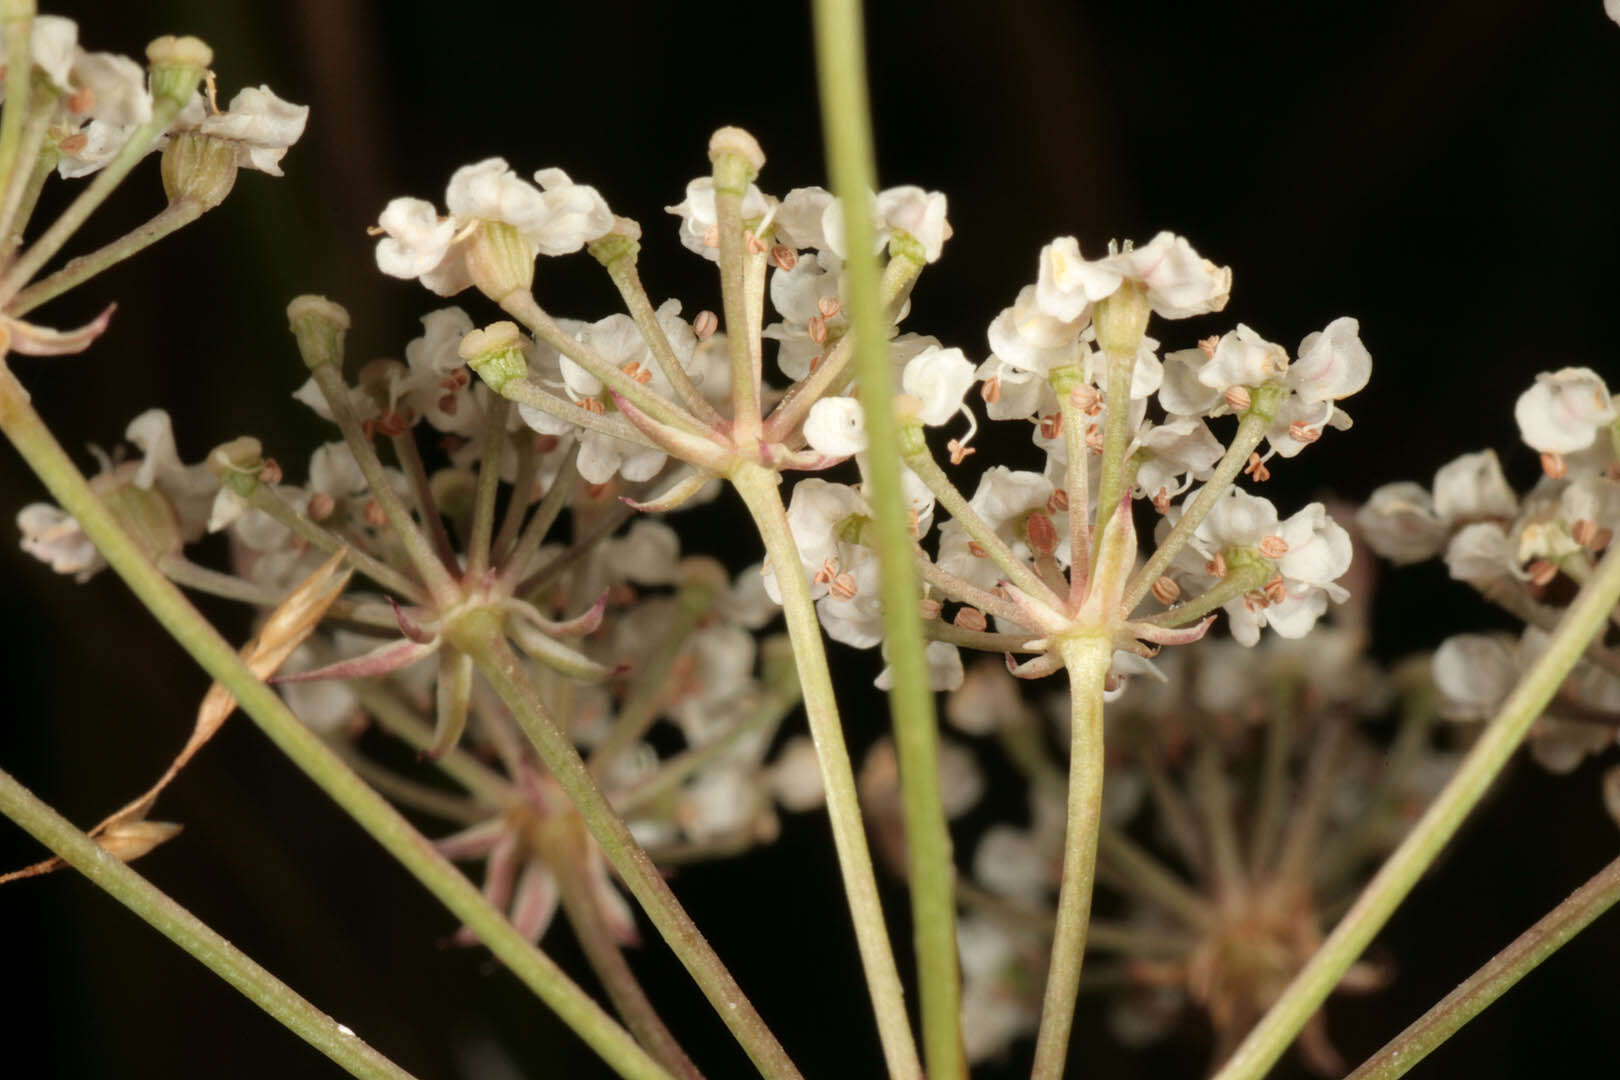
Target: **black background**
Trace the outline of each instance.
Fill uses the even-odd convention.
[[[993,4],[946,0],[932,5],[874,3],[869,22],[881,179],[946,191],[956,235],[918,289],[908,325],[984,356],[984,325],[1033,277],[1038,247],[1056,234],[1078,235],[1084,250],[1171,227],[1236,274],[1226,314],[1164,332],[1173,348],[1240,320],[1288,347],[1339,314],[1356,314],[1376,362],[1371,386],[1347,404],[1358,424],[1276,469],[1271,494],[1287,508],[1327,490],[1358,499],[1387,479],[1426,479],[1451,455],[1493,444],[1521,484],[1536,468],[1512,427],[1511,403],[1537,370],[1588,365],[1614,379],[1615,249],[1620,235],[1620,33],[1597,1]],[[261,81],[314,110],[281,180],[244,172],[226,205],[154,251],[38,314],[71,325],[118,299],[113,329],[85,357],[10,360],[70,450],[116,443],[130,417],[155,404],[171,409],[185,459],[240,433],[256,433],[297,478],[321,427],[287,396],[303,377],[282,313],[292,295],[320,291],[351,308],[353,356],[397,355],[434,297],[375,272],[364,228],[393,194],[439,198],[455,166],[500,153],[522,172],[558,164],[647,228],[643,269],[653,294],[716,307],[710,268],[679,248],[664,207],[706,166],[706,135],[724,122],[750,127],[770,157],[761,185],[774,193],[823,179],[807,11],[799,4],[433,3],[423,0],[57,4],[80,22],[85,45],[135,54],[158,32],[197,32],[214,46],[223,97]],[[306,995],[421,1077],[597,1076],[601,1066],[481,952],[439,947],[452,921],[238,718],[165,795],[158,816],[187,823],[184,835],[140,864],[140,869]],[[0,889],[0,966],[15,997],[0,1015],[0,1052],[38,1076],[335,1076],[337,1071],[84,881],[62,875]],[[2,552],[3,766],[82,824],[145,787],[182,741],[206,681],[107,574],[75,587],[5,541]],[[1615,854],[1619,835],[1598,806],[1597,765],[1560,779],[1517,765],[1381,940],[1403,975],[1387,992],[1330,1006],[1332,1035],[1352,1061],[1372,1050]],[[808,1076],[877,1076],[879,1058],[824,825],[800,818],[770,851],[680,875],[675,888]],[[1620,1070],[1620,921],[1599,924],[1414,1073],[1427,1077]],[[1379,650],[1392,657],[1494,619],[1431,566],[1386,577],[1378,604]],[[649,946],[636,959],[667,1019],[712,1077],[746,1075],[746,1062],[664,949]],[[1104,1042],[1100,1007],[1085,999],[1076,1031],[1088,1077],[1197,1075],[1209,1038],[1196,1020],[1150,1051],[1127,1055]],[[537,289],[549,308],[594,318],[611,309],[603,277],[584,259],[543,264]],[[162,204],[155,160],[140,168],[69,252],[115,236]],[[688,542],[742,561],[755,556],[724,523],[735,508],[689,519]],[[41,494],[10,448],[0,451],[0,502],[7,514]],[[871,658],[838,651],[852,694],[870,684]],[[37,858],[31,842],[0,827],[0,863]],[[577,951],[560,931],[546,948],[588,981]],[[205,603],[234,639],[246,636],[242,612]],[[852,741],[874,738],[874,710],[852,710]],[[1028,1044],[1015,1048],[1003,1074],[1027,1072]],[[498,1043],[515,1072],[476,1056]]]

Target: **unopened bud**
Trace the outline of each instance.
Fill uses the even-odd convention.
[[[149,64],[150,85],[155,107],[167,104],[176,111],[188,103],[213,60],[212,49],[196,37],[165,35],[154,40],[148,45],[146,53]]]
[[[154,561],[176,554],[183,549],[183,538],[178,514],[166,495],[158,487],[144,488],[136,485],[132,466],[126,465],[118,469],[103,473],[91,480],[91,487],[101,499],[106,508],[140,549]]]
[[[257,483],[263,462],[262,446],[259,440],[251,436],[242,436],[216,447],[207,457],[205,465],[209,472],[234,488],[233,480],[242,477],[250,488]],[[238,494],[248,494],[242,490]]]
[[[715,166],[716,191],[722,190],[722,172],[735,186],[731,189],[740,194],[756,178],[766,159],[757,139],[741,127],[727,126],[716,130],[711,137],[708,150],[710,160]]]
[[[295,298],[287,307],[289,324],[305,363],[312,370],[327,364],[335,364],[341,369],[346,333],[350,326],[350,317],[342,306],[323,297],[312,295],[305,295]]]
[[[459,355],[498,395],[514,380],[528,377],[528,368],[523,349],[523,336],[515,323],[502,320],[482,329],[474,329],[463,338],[459,348]]]

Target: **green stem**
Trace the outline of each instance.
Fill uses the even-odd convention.
[[[1222,899],[1242,893],[1246,887],[1243,858],[1238,840],[1233,798],[1219,747],[1213,734],[1204,733],[1193,769],[1193,786],[1204,825],[1210,856],[1210,868],[1217,897]]]
[[[473,519],[468,548],[467,576],[470,580],[477,581],[489,568],[502,454],[506,437],[506,419],[509,406],[505,398],[496,397],[491,402],[485,421],[484,444],[482,449],[476,487]]]
[[[1268,719],[1259,795],[1250,828],[1248,873],[1258,880],[1269,865],[1284,825],[1285,797],[1289,788],[1288,764],[1293,745],[1295,717],[1293,706],[1295,698],[1290,681],[1288,689],[1276,695]]]
[[[885,331],[888,323],[873,246],[874,232],[869,195],[877,186],[866,75],[864,35],[860,0],[818,0],[813,6],[824,139],[832,185],[843,206],[849,317],[869,446],[862,464],[876,518],[884,628],[892,685],[889,696],[904,814],[908,882],[910,886],[924,1051],[928,1075],[935,1080],[966,1077],[968,1069],[961,1028],[961,981],[958,967],[954,891],[955,870],[939,772],[938,726],[924,649],[917,578],[911,555],[914,544],[902,489],[901,434],[894,410],[894,372]],[[792,575],[799,565],[776,564]]]
[[[1108,353],[1102,456],[1098,487],[1097,515],[1094,526],[1095,535],[1101,537],[1106,524],[1118,511],[1119,503],[1126,490],[1126,452],[1132,433],[1129,426],[1130,412],[1130,392],[1136,360],[1135,350],[1128,353]],[[1127,614],[1133,609],[1127,604],[1121,610]],[[1087,509],[1083,504],[1078,511],[1084,515]]]
[[[1620,900],[1620,859],[1614,860],[1349,1075],[1348,1080],[1392,1080],[1403,1075],[1593,921]]]
[[[159,571],[178,585],[211,595],[265,608],[273,608],[286,599],[286,592],[195,564],[180,555],[170,555],[158,560]],[[349,598],[338,598],[327,610],[327,618],[344,620],[360,625],[398,632],[398,620],[384,608],[360,604]]]
[[[655,444],[621,416],[597,413],[549,392],[528,378],[518,378],[505,383],[501,389],[502,396],[518,404],[527,406],[583,429],[599,433],[640,446],[654,448]]]
[[[0,811],[114,898],[230,984],[276,1020],[355,1077],[408,1080],[410,1075],[252,960],[206,924],[45,804],[9,775],[0,770]]]
[[[786,391],[774,409],[766,425],[765,434],[769,441],[786,441],[803,421],[816,401],[839,385],[854,354],[855,337],[847,332],[834,345],[814,371]],[[920,261],[904,255],[896,255],[884,267],[879,289],[885,315],[884,338],[892,327],[899,306],[919,275],[923,265]]]
[[[783,508],[776,474],[747,461],[737,464],[730,478],[752,514],[775,572],[794,653],[812,738],[816,747],[840,869],[891,1080],[914,1080],[922,1075],[905,1007],[903,991],[888,937],[848,752],[845,744],[821,632],[807,578]]]
[[[606,268],[649,349],[680,400],[692,414],[711,427],[718,427],[724,419],[706,399],[681,364],[657,319],[657,315],[638,273],[635,253],[639,245],[606,263]]]
[[[798,703],[798,698],[774,695],[761,702],[750,715],[739,721],[728,731],[711,742],[683,751],[662,761],[657,768],[626,791],[614,796],[614,803],[621,816],[628,817],[674,791],[687,779],[711,763],[727,756],[742,738],[761,731],[758,741],[761,745],[768,744],[776,728],[789,711]]]
[[[168,205],[142,225],[91,253],[74,258],[56,271],[19,292],[5,308],[9,314],[19,317],[125,260],[201,217],[206,208],[194,199],[181,199]]]
[[[1086,414],[1077,407],[1071,396],[1072,390],[1084,381],[1078,366],[1058,369],[1048,377],[1058,397],[1066,450],[1066,495],[1069,501],[1070,578],[1069,601],[1071,608],[1077,608],[1084,598],[1091,559],[1091,537],[1089,511],[1089,465],[1090,449],[1085,440]]]
[[[1100,829],[1099,854],[1111,881],[1153,903],[1180,919],[1190,928],[1199,931],[1208,931],[1216,923],[1216,914],[1211,905],[1118,829],[1104,823]]]
[[[36,158],[33,170],[23,190],[12,219],[13,227],[7,232],[0,232],[0,263],[9,258],[22,243],[26,226],[32,217],[44,188],[61,158],[59,150],[53,145],[46,145]]]
[[[1143,620],[1151,624],[1168,628],[1181,626],[1201,618],[1239,596],[1262,587],[1272,572],[1271,564],[1258,559],[1241,565],[1230,567],[1226,576],[1204,593],[1190,601]]]
[[[1445,787],[1315,954],[1217,1075],[1216,1080],[1253,1080],[1269,1069],[1401,902],[1493,781],[1583,653],[1587,644],[1605,625],[1620,595],[1620,544],[1606,554],[1589,584],[1582,588],[1539,657],[1520,680]]]
[[[499,615],[486,609],[466,613],[446,627],[451,642],[468,654],[512,713],[602,849],[606,857],[764,1077],[797,1078],[799,1074],[774,1036],[669,888],[662,875],[600,790],[571,741],[558,727],[502,634]]]
[[[0,193],[10,189],[19,162],[19,152],[23,123],[29,111],[33,72],[31,31],[36,9],[34,0],[6,0],[0,11],[0,27],[5,45],[6,59],[4,110],[0,118]],[[1,222],[0,236],[10,236],[12,222]]]
[[[154,143],[169,127],[185,102],[179,97],[160,95],[154,100],[151,118],[133,132],[127,142],[52,224],[0,278],[0,305],[14,297],[63,246],[151,148]],[[5,167],[3,138],[5,134],[0,130],[0,167]],[[5,113],[8,121],[12,112],[9,96]]]
[[[334,748],[340,757],[365,781],[396,804],[462,826],[471,826],[490,819],[491,812],[474,801],[402,776],[364,756],[360,751],[344,741],[334,740]]]
[[[734,442],[745,449],[760,436],[762,425],[760,394],[762,370],[755,362],[757,354],[751,336],[745,286],[746,262],[741,205],[751,179],[751,165],[739,153],[731,152],[715,156],[713,175],[716,221],[719,244],[717,254],[730,365],[733,408]]]
[[[1084,956],[1093,890],[1100,828],[1104,765],[1103,714],[1103,687],[1112,657],[1111,638],[1104,635],[1066,638],[1061,646],[1071,682],[1071,744],[1066,834],[1057,919],[1031,1078],[1057,1078],[1063,1076]]]
[[[350,404],[349,391],[336,362],[322,361],[314,364],[311,373],[328,404],[331,412],[369,488],[370,493],[382,510],[392,531],[436,603],[442,607],[451,606],[459,596],[459,590],[446,568],[385,476],[381,462],[370,439],[366,436]]]
[[[1205,482],[1173,528],[1128,585],[1121,610],[1128,615],[1134,611],[1192,536],[1195,530],[1213,508],[1217,499],[1230,487],[1265,434],[1273,418],[1276,406],[1270,404],[1270,397],[1261,397],[1271,388],[1263,387],[1255,391],[1251,410],[1241,421],[1232,441],[1209,480]],[[1259,409],[1263,404],[1269,406],[1269,412]]]
[[[417,511],[430,542],[441,563],[448,569],[459,565],[443,516],[438,507],[414,431],[408,428],[399,434],[390,437],[390,443],[417,505]]]
[[[531,331],[535,336],[585,369],[604,385],[620,395],[655,420],[690,435],[706,438],[709,430],[675,404],[633,379],[589,346],[566,333],[538,304],[529,292],[515,290],[500,302],[502,309]]]
[[[923,481],[939,502],[1007,577],[1015,585],[1035,600],[1042,601],[1055,610],[1062,610],[1065,604],[1032,569],[1015,556],[1010,548],[960,493],[934,460],[924,444],[915,452],[905,455],[905,463]],[[875,460],[879,455],[874,453],[869,456]],[[863,387],[863,396],[869,392]]]
[[[579,447],[576,441],[535,511],[506,559],[497,588],[498,592],[510,595],[516,590],[545,537],[568,504],[579,477],[576,465]]]
[[[541,852],[554,874],[563,909],[581,948],[619,1015],[641,1044],[675,1076],[684,1080],[702,1080],[702,1075],[664,1023],[632,971],[606,923],[589,883],[589,840],[577,817],[562,814],[540,824],[534,831]]]
[[[434,744],[434,730],[415,711],[380,682],[368,679],[350,680],[349,685],[363,709],[386,731],[422,754]],[[521,798],[510,783],[460,746],[450,748],[432,762],[440,771],[460,785],[481,804],[493,813],[503,810]]]
[[[675,595],[676,615],[649,657],[643,662],[638,662],[629,696],[619,710],[611,730],[592,753],[588,764],[592,774],[597,777],[604,776],[618,756],[642,738],[656,721],[662,708],[670,699],[671,689],[669,677],[699,623],[713,608],[714,597],[711,590],[700,584],[692,584],[679,589]]]
[[[252,674],[235,651],[156,568],[116,522],[28,403],[27,392],[0,364],[0,426],[59,504],[73,517],[142,604],[211,677],[222,683],[271,741],[484,942],[545,1003],[622,1076],[666,1080],[669,1075],[639,1048],[631,1037],[530,942],[517,933],[503,915],[397,811],[349,769],[322,739],[302,724],[274,691]]]
[[[535,440],[541,437],[524,427],[517,434],[517,462],[511,494],[503,515],[500,528],[492,543],[491,562],[497,567],[504,567],[508,555],[519,534],[520,529],[532,499],[539,468],[539,454],[535,446]]]
[[[355,545],[347,542],[298,511],[268,485],[257,482],[246,499],[253,508],[261,511],[321,551],[331,555],[340,550],[346,550],[346,561],[359,572],[381,586],[417,604],[425,603],[426,595],[420,585]]]
[[[44,90],[28,103],[26,120],[22,131],[16,156],[18,165],[27,164],[26,170],[15,169],[3,189],[3,202],[0,206],[0,240],[6,244],[4,254],[8,259],[14,248],[8,246],[14,237],[19,245],[28,220],[28,216],[20,213],[25,195],[32,186],[41,160],[59,160],[59,155],[53,147],[46,151],[45,136],[56,111],[60,93],[48,82],[42,82],[35,90]]]

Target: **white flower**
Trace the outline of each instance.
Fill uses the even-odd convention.
[[[933,641],[925,645],[924,656],[929,678],[929,688],[934,691],[954,691],[960,688],[964,680],[964,670],[959,649],[955,646],[945,642]],[[875,687],[881,690],[892,690],[893,682],[892,666],[885,666],[874,682]],[[885,641],[883,652],[887,660],[887,646]]]
[[[58,174],[64,179],[84,176],[99,170],[120,151],[136,128],[150,119],[152,102],[144,68],[127,57],[110,53],[89,53],[78,51],[71,78],[91,99],[90,109],[81,117],[88,123],[61,141],[62,155],[57,165]]]
[[[35,503],[24,507],[17,515],[16,522],[22,535],[21,546],[24,551],[48,565],[57,573],[75,575],[76,581],[83,583],[106,565],[99,552],[82,530],[75,518],[53,504]]]
[[[910,236],[924,248],[925,261],[933,264],[940,256],[943,244],[952,234],[946,218],[947,203],[945,195],[913,186],[890,188],[870,198],[874,230],[874,251],[880,251],[897,232]],[[842,258],[845,254],[844,221],[841,201],[835,198],[825,206],[821,223],[822,238],[826,248]]]
[[[225,112],[209,116],[201,122],[200,130],[203,135],[237,143],[237,166],[255,169],[277,177],[284,175],[279,164],[288,149],[302,136],[310,108],[283,101],[267,85],[256,88],[244,88],[234,96]]]
[[[918,417],[924,425],[940,426],[961,411],[964,397],[974,380],[974,367],[958,348],[943,349],[933,344],[908,360],[902,372],[901,386],[904,392],[920,400],[923,404]]]
[[[1111,247],[1109,255],[1097,260],[1084,260],[1074,237],[1061,237],[1042,248],[1036,297],[1047,314],[1062,321],[1076,320],[1092,305],[1112,295],[1127,279],[1143,286],[1151,309],[1163,318],[1180,318],[1223,310],[1229,295],[1232,272],[1200,257],[1185,239],[1165,230],[1140,249],[1127,244],[1122,252]]]
[[[782,201],[775,217],[775,235],[780,242],[797,250],[813,249],[820,250],[828,248],[822,225],[824,214],[835,197],[823,187],[793,188]]]
[[[30,36],[30,52],[33,65],[48,77],[57,90],[68,93],[72,90],[70,73],[77,49],[77,25],[72,19],[53,15],[38,15],[33,19]],[[4,48],[4,34],[0,31],[0,48]],[[0,88],[0,101],[5,96]]]
[[[553,256],[571,253],[612,230],[612,213],[593,187],[573,184],[560,169],[544,169],[535,174],[544,191],[516,176],[504,159],[496,157],[459,168],[452,176],[445,195],[449,218],[441,219],[431,204],[419,199],[401,198],[392,199],[379,219],[378,227],[385,235],[375,251],[379,269],[392,277],[419,278],[426,287],[442,296],[453,295],[472,284],[464,250],[480,221],[510,225],[535,254]]]
[[[811,407],[803,426],[804,437],[811,447],[821,453],[836,457],[845,457],[866,451],[867,441],[863,407],[856,399],[848,397],[828,397],[818,401]]]
[[[1488,518],[1511,518],[1518,512],[1518,499],[1504,476],[1497,456],[1493,450],[1487,449],[1476,453],[1463,455],[1441,467],[1436,473],[1433,486],[1435,511],[1443,522],[1450,523]]]
[[[1052,866],[1048,853],[1042,849],[1038,836],[1033,831],[1017,829],[1006,825],[994,825],[981,838],[973,858],[973,876],[985,887],[999,895],[1037,905],[1045,903],[1052,884]]]
[[[1436,688],[1442,696],[1441,715],[1457,719],[1482,719],[1491,716],[1516,683],[1519,669],[1513,643],[1499,635],[1463,634],[1446,639],[1432,657],[1431,670]]]
[[[1080,339],[1081,333],[1089,323],[1089,308],[1070,320],[1059,319],[1047,313],[1037,301],[1037,286],[1023,286],[1012,306],[1004,309],[989,326],[988,339],[993,354],[1007,365],[1020,370],[1045,375],[1055,368],[1083,362],[1091,350]]]
[[[865,499],[851,486],[827,482],[816,477],[805,477],[794,486],[787,511],[788,523],[801,559],[800,571],[809,579],[812,596],[818,597],[827,594],[829,582],[821,572],[830,565],[836,571],[851,545],[840,537],[840,530],[849,518],[870,514]],[[764,570],[765,590],[776,603],[781,604],[781,595],[776,578],[776,568],[767,563]]]
[[[1173,416],[1166,423],[1158,425],[1144,424],[1128,450],[1140,462],[1136,475],[1136,490],[1150,499],[1162,490],[1168,498],[1178,495],[1194,480],[1207,479],[1225,450],[1202,420],[1191,416]]]
[[[680,240],[683,246],[711,261],[718,261],[719,248],[712,231],[718,224],[713,181],[712,177],[706,176],[692,180],[687,186],[685,199],[677,205],[666,207],[665,211],[681,218]],[[764,219],[776,204],[776,200],[763,194],[756,185],[750,184],[742,199],[741,218],[745,221]]]
[[[1288,372],[1288,355],[1281,346],[1268,342],[1246,325],[1240,323],[1235,331],[1221,336],[1213,355],[1198,373],[1198,382],[1222,393],[1232,386],[1252,387],[1281,379]]]
[[[1449,530],[1448,525],[1439,519],[1428,489],[1410,480],[1385,485],[1375,490],[1356,515],[1357,527],[1376,552],[1398,564],[1410,564],[1430,558],[1443,549]]]
[[[1016,557],[1025,561],[1033,561],[1034,554],[1028,543],[1026,523],[1030,514],[1044,511],[1054,489],[1051,480],[1039,473],[1011,470],[1003,466],[993,466],[984,473],[969,505],[1007,543]],[[937,562],[941,570],[986,589],[994,588],[1004,575],[992,559],[975,553],[978,547],[957,520],[951,520],[941,526]],[[1053,524],[1060,541],[1055,557],[1060,564],[1067,565],[1067,516],[1054,514]]]
[[[774,763],[769,769],[770,787],[776,799],[785,809],[795,812],[806,812],[824,805],[825,795],[817,754],[810,737],[799,735],[789,740],[778,754]]]
[[[1546,453],[1570,453],[1591,446],[1599,430],[1616,420],[1616,411],[1609,392],[1601,377],[1588,368],[1565,368],[1553,373],[1539,374],[1534,385],[1520,396],[1515,406],[1515,415],[1523,440],[1534,449]]]
[[[1324,330],[1308,334],[1299,345],[1296,362],[1289,368],[1286,382],[1304,401],[1312,403],[1342,399],[1363,389],[1370,378],[1372,361],[1368,351],[1359,339],[1359,322],[1352,317],[1341,317],[1331,322]]]

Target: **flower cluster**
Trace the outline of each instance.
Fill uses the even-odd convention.
[[[1603,378],[1588,368],[1567,368],[1541,375],[1519,397],[1513,412],[1523,442],[1539,455],[1541,474],[1527,493],[1516,492],[1492,449],[1465,454],[1440,467],[1429,487],[1405,480],[1377,488],[1357,517],[1373,548],[1401,565],[1441,557],[1451,575],[1527,624],[1521,636],[1465,634],[1449,638],[1434,654],[1434,678],[1449,714],[1462,719],[1489,719],[1545,644],[1572,589],[1585,582],[1620,528],[1620,413]],[[1537,761],[1555,772],[1570,772],[1584,760],[1613,746],[1620,731],[1620,654],[1600,641],[1592,645],[1530,734],[1531,753]],[[1620,821],[1620,766],[1611,766],[1604,779],[1605,800]]]

